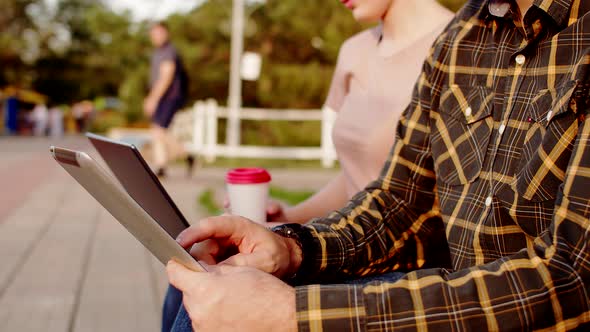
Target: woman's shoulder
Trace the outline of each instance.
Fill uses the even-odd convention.
[[[365,52],[370,51],[376,47],[378,43],[381,33],[381,26],[377,26],[372,28],[364,30],[348,38],[342,45],[340,49],[340,57],[350,55],[357,57],[359,52]]]

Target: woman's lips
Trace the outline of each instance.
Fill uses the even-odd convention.
[[[354,0],[340,0],[343,5],[349,9],[353,9],[354,5]]]

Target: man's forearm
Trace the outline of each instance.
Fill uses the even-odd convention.
[[[172,83],[174,78],[175,64],[170,61],[162,63],[159,69],[159,77],[154,84],[147,98],[160,101]]]

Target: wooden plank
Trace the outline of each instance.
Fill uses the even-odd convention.
[[[152,279],[152,265],[146,258],[146,251],[140,243],[132,236],[108,213],[104,211],[101,215],[95,241],[89,259],[89,270],[81,291],[79,310],[73,326],[73,331],[158,331],[160,327],[160,309],[156,305],[156,293]]]
[[[152,286],[155,296],[154,294],[155,305],[158,311],[157,317],[161,319],[161,310],[163,302],[168,286],[168,280],[166,274],[164,265],[152,255],[148,251],[146,259],[151,265],[151,278]]]
[[[6,188],[10,188],[10,190],[0,190],[0,223],[12,212],[15,207],[21,206],[31,193],[43,184],[50,180],[59,166],[47,156],[24,154],[29,156],[29,158],[10,164],[10,166],[6,166],[4,160],[7,159],[5,155],[2,156],[0,164],[5,165],[0,170],[0,182]],[[20,174],[25,174],[28,176],[17,176]]]
[[[39,239],[36,246],[0,299],[0,331],[69,331],[78,300],[77,294],[87,266],[87,256],[92,243],[98,207],[94,199],[75,183],[67,187],[66,196],[46,233]]]
[[[0,298],[40,239],[46,232],[64,198],[66,185],[57,181],[53,181],[40,187],[28,197],[22,205],[14,209],[12,214],[3,220],[0,220],[0,242],[2,246],[0,257]]]

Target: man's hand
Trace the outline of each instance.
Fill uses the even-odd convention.
[[[213,217],[204,219],[182,232],[178,237],[179,244],[185,248],[191,248],[190,253],[197,259],[209,264],[217,264],[252,267],[271,274],[279,278],[290,277],[298,270],[302,260],[302,254],[301,249],[293,239],[287,239],[276,234],[261,225],[239,216],[223,215],[225,216]]]
[[[225,266],[212,266],[207,273],[191,271],[171,260],[167,266],[168,277],[171,284],[183,292],[183,303],[192,321],[193,331],[259,331],[264,332],[297,331],[295,303],[295,290],[278,279],[253,268]]]
[[[148,96],[144,101],[143,110],[144,108],[144,113],[146,116],[151,118],[155,112],[158,104],[158,99]]]

